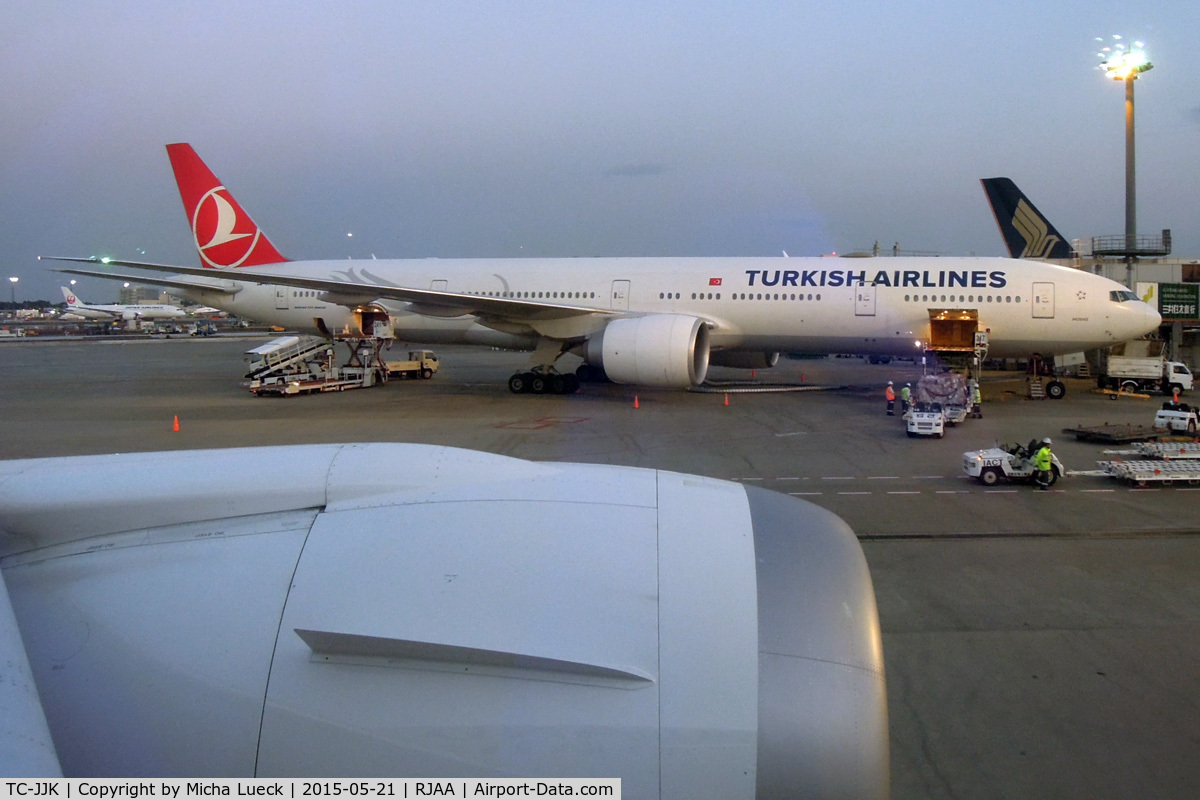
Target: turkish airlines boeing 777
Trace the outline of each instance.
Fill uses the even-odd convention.
[[[602,371],[614,382],[666,388],[685,388],[703,383],[709,364],[750,368],[774,365],[780,352],[889,354],[902,355],[941,347],[938,321],[955,320],[953,349],[971,348],[971,331],[987,332],[992,357],[1075,352],[1138,338],[1160,325],[1159,313],[1115,281],[1073,269],[1031,261],[999,258],[594,258],[358,260],[290,261],[284,258],[187,143],[166,146],[203,268],[92,258],[62,259],[175,273],[159,279],[96,270],[64,271],[174,287],[195,302],[284,327],[323,333],[371,333],[383,324],[402,340],[424,343],[465,343],[533,351],[531,369],[509,379],[511,390],[575,391],[579,381],[555,368],[567,352],[583,358],[582,373]]]

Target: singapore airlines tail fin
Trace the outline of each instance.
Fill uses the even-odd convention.
[[[1012,180],[1004,177],[980,179],[1011,257],[1016,258],[1049,259],[1066,259],[1071,257],[1071,248],[1067,241],[1037,209]]]
[[[213,268],[248,267],[287,261],[196,153],[189,143],[167,144],[167,150],[197,249],[204,266]]]

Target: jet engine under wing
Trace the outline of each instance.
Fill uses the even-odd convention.
[[[858,541],[843,521],[810,503],[735,483],[648,469],[526,461],[453,448],[398,444],[348,444],[131,454],[0,462],[0,566],[61,767],[67,776],[618,777],[625,796],[647,798],[887,797],[889,767],[886,696],[879,625],[869,573]]]
[[[394,286],[383,283],[363,283],[271,273],[245,268],[218,272],[211,268],[186,267],[111,259],[39,256],[39,259],[111,265],[205,277],[310,289],[327,293],[331,301],[352,306],[358,303],[367,303],[380,299],[391,299],[410,303],[416,313],[429,313],[439,316],[472,314],[481,318],[523,322],[553,320],[592,315],[615,316],[622,314],[614,310],[511,298],[503,298]],[[358,270],[368,278],[375,279],[365,267]]]

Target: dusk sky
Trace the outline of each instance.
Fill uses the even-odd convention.
[[[48,0],[1,5],[0,226],[7,261],[2,275],[19,277],[18,298],[58,300],[65,277],[48,271],[36,255],[99,255],[190,265],[198,263],[163,145],[189,141],[284,254],[292,258],[730,255],[810,255],[891,246],[950,255],[1005,255],[978,178],[1008,175],[1069,238],[1124,232],[1124,88],[1096,71],[1097,37],[1141,39],[1156,68],[1137,82],[1139,232],[1173,229],[1175,256],[1200,258],[1200,68],[1187,60],[1200,29],[1197,0],[973,3],[583,2],[205,2]],[[119,284],[83,278],[77,290],[86,301],[111,301]]]

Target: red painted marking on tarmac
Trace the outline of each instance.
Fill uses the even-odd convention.
[[[591,419],[584,417],[556,417],[552,416],[497,424],[493,428],[523,430],[539,430],[567,424],[579,423]]]

